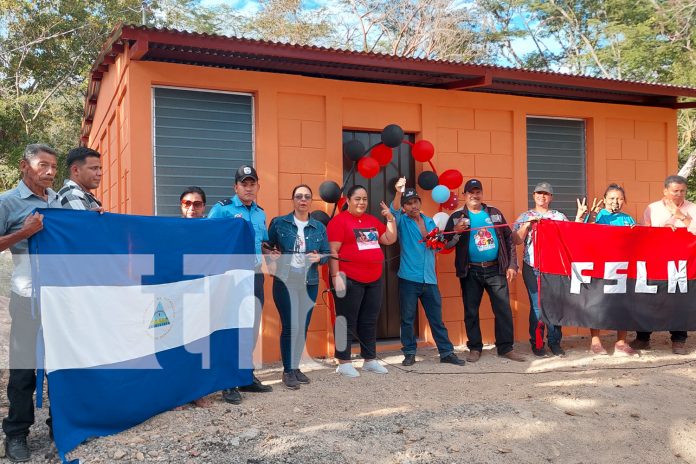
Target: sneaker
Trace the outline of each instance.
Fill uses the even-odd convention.
[[[310,379],[303,373],[298,369],[295,369],[294,371],[297,381],[301,384],[308,384],[310,383]]]
[[[608,355],[607,351],[606,350],[601,344],[591,344],[591,346],[590,351],[595,355]]]
[[[410,354],[405,354],[402,363],[403,366],[410,366],[414,365],[416,361],[415,356],[416,355]]]
[[[640,356],[640,354],[635,350],[631,348],[628,344],[624,343],[620,344],[616,343],[614,347],[614,356]]]
[[[25,462],[30,460],[30,453],[27,442],[27,436],[15,436],[13,437],[6,437],[5,442],[5,456],[12,462]]]
[[[222,397],[224,401],[228,403],[237,405],[242,402],[242,397],[240,392],[238,388],[233,388],[231,389],[224,389],[222,392]]]
[[[685,342],[673,341],[672,344],[672,352],[673,354],[682,355],[686,355],[687,353],[685,347]]]
[[[524,356],[518,353],[513,350],[498,356],[506,358],[513,361],[520,362],[525,362],[528,360]]]
[[[374,360],[365,361],[363,364],[363,370],[379,374],[387,374],[388,370],[377,361],[373,359]]]
[[[272,386],[262,384],[260,380],[253,374],[253,380],[252,384],[245,386],[239,387],[239,391],[248,392],[258,393],[271,392],[272,390]]]
[[[359,377],[360,373],[355,369],[352,363],[339,363],[338,368],[337,366],[336,373],[344,376],[353,378],[355,377]]]
[[[448,363],[461,366],[465,365],[465,360],[458,358],[456,354],[452,353],[444,357],[440,358],[440,363]]]
[[[550,345],[549,347],[554,356],[560,357],[564,357],[566,354],[565,352],[560,345]]]
[[[283,372],[282,377],[282,383],[289,389],[294,390],[298,390],[300,387],[300,383],[297,379],[294,370],[289,372]]]
[[[481,351],[475,350],[470,350],[467,356],[466,357],[466,361],[470,363],[474,363],[478,361],[480,359],[481,355]]]
[[[648,340],[641,340],[636,338],[632,341],[629,344],[630,347],[635,350],[649,350],[650,348],[650,341]]]
[[[534,346],[531,347],[533,348],[531,348],[534,355],[538,357],[546,357],[547,355],[546,349],[543,347],[538,349]]]

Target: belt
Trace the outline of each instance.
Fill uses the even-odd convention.
[[[480,262],[476,263],[472,262],[469,263],[469,266],[472,266],[484,268],[496,266],[498,265],[498,261],[494,261],[488,261]]]

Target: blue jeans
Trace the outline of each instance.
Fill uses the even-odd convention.
[[[290,272],[285,282],[277,277],[273,282],[273,298],[279,313],[281,322],[280,350],[285,373],[298,368],[305,345],[306,336],[311,317],[318,292],[318,285],[311,285],[305,284],[305,272],[298,274]]]
[[[453,345],[448,337],[448,331],[442,320],[442,311],[441,296],[437,285],[433,284],[420,283],[399,278],[399,287],[401,318],[401,328],[400,335],[402,346],[402,350],[405,355],[416,355],[417,342],[414,330],[414,324],[417,311],[417,303],[420,298],[441,358],[445,357],[453,353]]]
[[[538,274],[533,268],[524,262],[522,272],[524,281],[526,286],[530,302],[529,325],[530,343],[534,348],[536,339],[536,328],[541,317],[541,310],[539,305]],[[547,327],[547,340],[549,346],[560,346],[562,335],[561,326],[556,326],[545,324],[542,326],[540,335],[543,342],[544,334],[544,327]]]

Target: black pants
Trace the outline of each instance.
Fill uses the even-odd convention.
[[[259,268],[254,275],[254,294],[257,300],[255,305],[254,328],[254,347],[255,347],[258,339],[263,307],[265,301],[264,286],[265,276]]]
[[[11,318],[10,345],[9,359],[10,365],[9,379],[7,389],[9,404],[8,416],[3,419],[2,427],[6,437],[21,436],[27,436],[31,425],[35,422],[33,397],[36,386],[36,344],[37,336],[40,325],[40,314],[37,307],[35,311],[35,318],[32,317],[31,298],[23,297],[12,292],[10,297],[9,310]],[[51,427],[50,409],[47,424]]]
[[[364,283],[346,278],[346,294],[341,298],[337,297],[334,292],[336,312],[335,335],[335,357],[340,360],[351,360],[351,344],[354,333],[359,339],[362,357],[369,360],[376,358],[376,330],[378,317],[382,302],[382,278],[370,283]]]
[[[471,351],[482,351],[483,345],[480,327],[479,310],[484,290],[488,293],[495,318],[495,342],[498,354],[502,355],[512,350],[514,341],[513,321],[509,298],[509,292],[506,277],[499,274],[498,265],[485,268],[471,265],[465,278],[460,278],[460,283],[464,305],[465,325],[468,340],[467,345]]]
[[[671,337],[672,342],[685,342],[687,339],[687,331],[670,331]],[[637,332],[635,337],[639,340],[649,342],[652,332]]]

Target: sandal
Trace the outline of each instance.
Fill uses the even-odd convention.
[[[640,356],[640,354],[626,343],[620,344],[616,343],[615,346],[614,356]]]
[[[593,354],[598,355],[606,355],[608,354],[604,347],[600,344],[592,344],[590,350]]]

